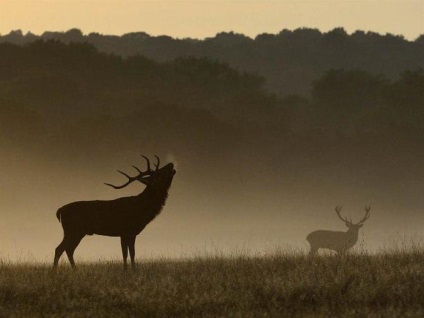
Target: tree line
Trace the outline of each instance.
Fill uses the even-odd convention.
[[[260,34],[254,38],[232,32],[222,32],[204,40],[190,39],[175,39],[168,36],[151,36],[144,32],[138,32],[115,36],[92,33],[85,35],[78,29],[72,29],[65,32],[46,32],[41,35],[35,35],[31,33],[24,34],[18,29],[0,37],[0,41],[23,45],[39,40],[56,40],[66,43],[90,43],[100,51],[125,57],[141,55],[159,62],[172,61],[177,58],[204,57],[223,62],[240,71],[258,74],[266,79],[265,87],[280,97],[294,94],[309,95],[313,81],[318,80],[330,69],[361,70],[376,75],[383,75],[392,80],[397,78],[402,72],[424,67],[424,35],[419,36],[415,41],[408,41],[401,36],[390,34],[382,35],[374,32],[358,30],[349,35],[343,28],[336,28],[327,32],[322,32],[316,29],[300,28],[293,30],[283,30],[276,34]]]
[[[0,44],[0,145],[2,152],[21,151],[33,156],[43,156],[64,164],[80,163],[84,165],[91,159],[99,164],[112,159],[116,154],[135,151],[141,149],[161,155],[166,151],[179,154],[180,161],[192,165],[190,170],[194,174],[201,168],[208,167],[207,174],[218,176],[225,165],[236,178],[253,174],[260,179],[264,173],[271,172],[270,178],[325,169],[329,166],[342,164],[347,171],[368,171],[377,168],[394,173],[392,163],[411,159],[407,170],[417,166],[423,157],[424,131],[424,73],[422,69],[404,72],[396,79],[359,70],[329,70],[312,84],[311,92],[306,95],[292,95],[282,98],[267,91],[264,77],[231,68],[228,64],[205,58],[180,58],[162,63],[142,56],[124,57],[101,52],[87,42],[66,44],[55,40],[40,40],[22,46],[8,43]],[[263,167],[258,171],[251,171],[252,167],[259,164]]]

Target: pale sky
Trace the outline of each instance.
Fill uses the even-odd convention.
[[[4,35],[15,29],[20,29],[25,32],[30,31],[38,35],[46,31],[64,31],[74,28],[79,28],[86,34],[93,32],[119,35],[130,32],[143,31],[153,35],[164,34],[180,38],[188,37],[197,38],[210,37],[221,31],[232,31],[245,34],[253,37],[261,33],[277,33],[284,28],[293,29],[304,26],[318,28],[324,32],[340,26],[344,27],[349,33],[358,29],[386,33],[400,34],[411,40],[424,33],[424,0],[275,0],[240,0],[236,1],[222,0],[86,0],[0,0],[0,33]]]

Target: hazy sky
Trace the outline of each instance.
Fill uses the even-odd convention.
[[[252,36],[265,32],[275,33],[285,28],[292,29],[304,26],[318,28],[325,31],[341,25],[349,32],[359,29],[385,33],[401,34],[412,41],[420,34],[424,33],[424,0],[290,0],[240,0],[236,1],[222,0],[119,0],[0,0],[0,34],[6,34],[15,29],[19,29],[39,34],[45,31],[64,31],[75,27],[81,29],[84,33],[97,32],[105,34],[120,34],[137,31],[144,31],[152,35],[166,34],[175,37],[185,37],[202,38],[212,36],[221,31],[233,31]]]

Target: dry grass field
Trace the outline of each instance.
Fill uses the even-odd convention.
[[[424,250],[416,248],[405,251],[400,250],[370,254],[365,253],[353,254],[344,257],[323,255],[311,258],[301,253],[291,253],[278,252],[259,257],[236,255],[231,257],[215,256],[196,256],[182,260],[166,260],[142,261],[137,270],[124,272],[118,262],[85,263],[80,265],[76,271],[72,271],[68,264],[62,264],[55,273],[48,264],[16,264],[5,261],[0,263],[0,317],[242,317],[333,317],[346,316],[397,317],[401,316],[412,317],[424,316]]]

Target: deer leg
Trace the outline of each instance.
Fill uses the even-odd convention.
[[[124,267],[124,271],[127,267],[128,249],[128,243],[126,238],[122,237],[121,238],[121,244],[123,259]]]
[[[134,271],[135,267],[135,244],[136,236],[135,236],[128,238],[128,244],[129,250],[131,261],[131,266]]]
[[[70,239],[68,244],[67,245],[65,250],[72,268],[76,268],[75,262],[73,257],[74,253],[75,250],[85,235],[75,235],[77,236],[73,236],[72,239]]]
[[[56,247],[55,252],[53,268],[56,269],[58,265],[59,260],[64,251],[65,251],[65,247],[67,243],[67,238],[65,235],[61,243]]]
[[[312,244],[310,250],[309,255],[312,256],[313,256],[317,254],[319,248],[315,246],[312,246]]]

